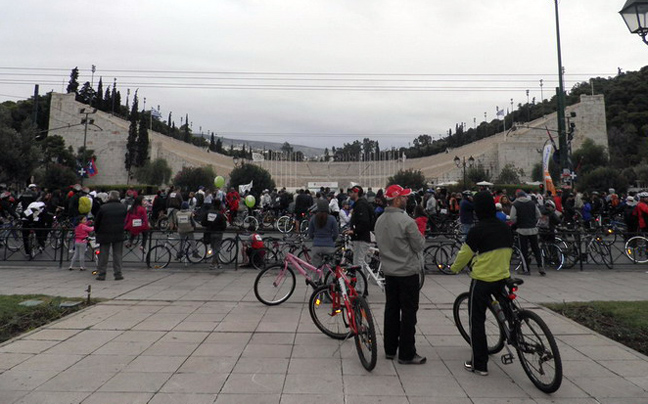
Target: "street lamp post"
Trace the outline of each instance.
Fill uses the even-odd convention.
[[[84,128],[83,151],[83,156],[84,158],[86,153],[87,133],[89,124],[94,123],[89,119],[89,115],[96,113],[97,109],[83,108],[78,111],[86,117],[82,119],[82,124],[84,124]],[[81,185],[83,185],[84,181],[85,168],[84,164],[86,159],[82,160],[82,164],[80,172],[81,176]]]
[[[638,34],[648,46],[648,1],[644,0],[628,0],[625,4],[620,13],[630,32],[634,34]]]
[[[557,45],[559,87],[557,89],[557,102],[558,100],[557,110],[559,146],[560,166],[564,174],[566,169],[569,169],[568,163],[566,130],[565,125],[565,101],[564,92],[563,71],[561,51],[558,5],[558,0],[554,0],[555,6],[556,29]]]
[[[475,160],[471,155],[469,158],[467,163],[466,159],[464,155],[463,160],[456,156],[453,161],[458,168],[463,168],[463,186],[466,187],[466,168],[467,166],[472,167],[474,164]]]

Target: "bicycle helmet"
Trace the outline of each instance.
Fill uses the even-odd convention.
[[[555,203],[553,201],[549,200],[544,203],[545,208],[546,207],[549,208],[556,209]]]
[[[642,192],[640,192],[637,196],[642,199],[644,198],[648,198],[648,192],[644,191]]]

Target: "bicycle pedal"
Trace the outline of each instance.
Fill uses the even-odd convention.
[[[514,358],[513,354],[509,353],[510,354],[505,354],[501,356],[501,360],[504,365],[512,364],[514,360]]]

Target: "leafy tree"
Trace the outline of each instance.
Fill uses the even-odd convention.
[[[68,94],[71,93],[77,93],[79,86],[78,80],[79,74],[78,66],[71,70],[70,78],[66,91]]]
[[[185,167],[179,172],[176,175],[173,179],[173,184],[188,190],[197,190],[199,186],[209,187],[213,183],[215,176],[215,172],[212,166],[205,167]]]
[[[281,151],[285,153],[287,155],[293,152],[293,147],[288,142],[284,142],[284,143],[281,148]]]
[[[520,178],[523,174],[523,170],[517,168],[512,164],[508,162],[502,169],[499,175],[495,181],[498,184],[517,184],[521,183]],[[541,165],[539,169],[542,169]]]
[[[480,164],[474,167],[467,168],[466,172],[466,176],[467,180],[473,184],[483,181],[490,181],[490,175],[486,171],[483,166]],[[467,185],[469,184],[464,184]]]
[[[139,127],[136,144],[136,151],[135,166],[142,167],[146,163],[149,158],[149,150],[148,117],[150,117],[150,114],[142,113],[140,115]]]
[[[588,173],[599,167],[604,167],[608,165],[608,157],[604,146],[595,144],[593,140],[586,138],[581,147],[572,153],[572,162],[576,168],[580,166],[580,169],[577,174],[582,177]]]
[[[171,177],[172,171],[167,162],[167,161],[161,158],[158,158],[152,161],[148,161],[141,167],[136,170],[135,177],[139,183],[159,186],[168,183]]]
[[[257,196],[261,194],[264,189],[273,189],[276,185],[269,172],[261,167],[254,164],[243,164],[233,169],[230,174],[230,186],[238,190],[238,186],[248,184],[253,181],[252,193]]]
[[[643,185],[645,188],[648,183],[648,164],[641,164],[634,168],[634,169],[635,174],[636,172],[635,181],[640,181]]]
[[[61,189],[65,189],[69,186],[78,182],[78,176],[75,170],[68,166],[60,164],[51,164],[47,170],[42,168],[35,171],[34,176],[37,183],[52,190]]]
[[[405,188],[410,188],[414,190],[425,189],[427,183],[424,175],[421,170],[408,169],[406,170],[400,170],[394,175],[388,178],[387,182],[387,186],[397,184]]]
[[[223,144],[221,137],[216,140],[215,151],[218,153],[224,153]]]
[[[628,181],[614,168],[602,166],[589,171],[583,175],[577,184],[577,188],[582,191],[595,191],[606,190],[613,187],[618,192],[625,192],[628,187]]]
[[[77,101],[84,103],[89,105],[92,104],[96,96],[95,90],[91,87],[90,81],[86,81],[83,85],[77,97]]]
[[[21,131],[17,131],[0,122],[0,179],[4,182],[16,182],[22,185],[26,183],[39,163],[41,150],[39,144],[34,141],[35,133],[34,126],[24,121]]]
[[[536,163],[533,167],[531,177],[532,181],[543,181],[544,179],[543,167],[541,161],[540,163]]]
[[[71,169],[76,168],[76,160],[73,152],[70,148],[66,148],[64,139],[58,135],[49,135],[42,143],[42,153],[43,161],[45,165],[46,171],[51,164],[57,164],[65,166]]]
[[[136,165],[137,153],[137,140],[139,115],[138,108],[138,103],[137,90],[134,96],[132,109],[130,116],[130,123],[129,130],[126,147],[127,149],[125,156],[125,166],[128,171],[130,177],[131,168]]]

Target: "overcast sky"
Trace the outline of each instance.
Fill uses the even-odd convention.
[[[539,100],[541,96],[539,80],[544,80],[544,97],[549,99],[557,85],[557,65],[554,2],[550,0],[464,0],[442,1],[418,0],[399,1],[367,0],[294,0],[124,1],[21,0],[4,2],[0,19],[0,101],[29,98],[36,83],[42,91],[64,91],[72,67],[79,66],[81,83],[91,80],[91,66],[96,65],[95,86],[101,75],[106,86],[115,79],[124,99],[128,87],[147,99],[147,108],[160,106],[164,120],[172,110],[177,126],[187,113],[195,131],[211,131],[231,137],[282,141],[313,146],[340,146],[357,138],[370,137],[380,141],[381,147],[405,145],[420,134],[441,135],[461,121],[472,127],[474,120],[494,119],[496,109],[527,102],[526,89]],[[628,72],[648,64],[648,47],[635,35],[630,34],[618,12],[626,0],[564,0],[559,3],[563,59],[567,89],[591,76],[615,76],[619,67]]]

